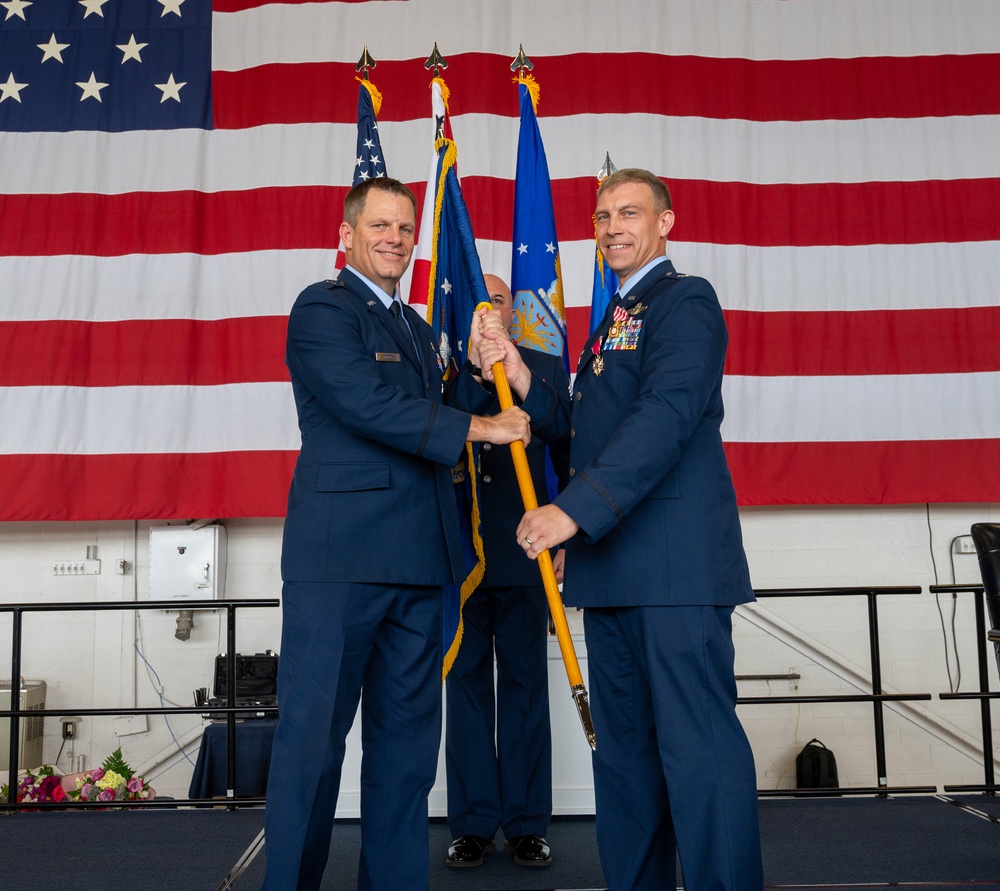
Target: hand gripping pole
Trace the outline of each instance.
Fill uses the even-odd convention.
[[[591,748],[596,750],[596,737],[587,693],[570,633],[549,550],[544,548],[537,559],[549,608],[571,689],[585,735]],[[525,511],[539,508],[529,467],[524,444],[518,440],[509,444]],[[513,406],[513,397],[501,362],[495,362],[492,367],[495,385],[501,408],[505,410]],[[475,310],[492,309],[491,305],[485,302],[478,305]]]

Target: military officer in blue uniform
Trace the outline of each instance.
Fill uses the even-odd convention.
[[[551,743],[547,675],[547,602],[537,562],[528,558],[516,542],[515,531],[524,509],[509,447],[480,446],[476,471],[485,562],[484,579],[464,604],[462,643],[447,677],[446,742],[448,822],[454,839],[445,857],[447,867],[478,867],[495,847],[494,836],[501,830],[517,865],[547,868],[554,861],[545,837],[552,814]],[[532,441],[526,452],[538,503],[548,503],[546,456],[549,452],[560,488],[568,479],[569,381],[563,357],[511,344],[523,373],[512,372],[509,382],[516,401],[531,417]],[[469,343],[469,360],[449,392],[449,403],[479,414],[497,414],[501,409],[494,385],[483,380],[479,350],[486,324],[504,341],[513,324],[512,292],[499,276],[484,276],[494,312],[474,315]]]
[[[573,396],[570,482],[553,503],[524,515],[516,534],[528,557],[565,541],[564,601],[583,608],[594,721],[598,743],[594,756],[597,833],[603,871],[612,891],[658,891],[674,887],[675,855],[679,855],[687,891],[760,891],[763,884],[753,757],[736,712],[732,615],[735,605],[754,600],[743,547],[736,499],[719,430],[723,418],[722,381],[728,335],[719,301],[707,280],[678,273],[664,254],[674,215],[666,186],[647,170],[623,169],[606,178],[599,190],[595,217],[599,247],[622,284],[604,319],[587,342],[579,362]]]
[[[273,746],[265,816],[266,891],[319,889],[326,864],[347,736],[361,700],[362,750],[359,891],[426,891],[428,884],[428,794],[435,777],[441,726],[442,585],[457,579],[463,567],[451,470],[468,440],[495,444],[531,440],[527,415],[518,407],[493,417],[477,417],[443,405],[442,371],[431,327],[399,299],[398,282],[409,264],[414,244],[416,200],[402,182],[383,178],[365,181],[348,192],[340,231],[348,263],[337,279],[309,286],[297,299],[289,316],[286,355],[303,440],[290,489],[282,552],[282,641],[278,683],[280,715]]]

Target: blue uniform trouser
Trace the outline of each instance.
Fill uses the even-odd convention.
[[[439,588],[290,582],[283,586],[283,624],[278,677],[279,717],[272,753],[265,816],[266,873],[262,891],[311,891],[319,888],[327,860],[347,737],[361,699],[362,740],[361,793],[361,852],[357,888],[361,891],[425,891],[428,887],[428,795],[435,778],[441,726],[441,592]]]
[[[470,834],[492,839],[499,828],[508,839],[523,835],[546,835],[552,812],[551,743],[547,675],[547,603],[542,586],[476,589],[463,606],[463,633],[461,647],[446,680],[446,755],[449,827],[454,837]],[[496,656],[496,683],[494,696],[494,651]]]
[[[675,887],[676,858],[679,853],[686,891],[761,891],[763,884],[755,771],[751,749],[737,716],[731,607],[664,606],[623,608],[586,608],[585,621],[589,676],[597,745],[594,755],[597,836],[602,868],[612,891],[661,891]]]

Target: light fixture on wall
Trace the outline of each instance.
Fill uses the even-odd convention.
[[[226,572],[226,529],[222,526],[202,520],[183,526],[155,526],[150,528],[150,600],[174,601],[179,608],[176,621],[175,638],[182,641],[190,640],[194,625],[192,608],[183,608],[187,602],[221,599],[224,595]]]

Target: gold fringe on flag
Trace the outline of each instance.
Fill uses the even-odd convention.
[[[540,86],[532,74],[522,74],[512,80],[519,84],[523,84],[527,87],[532,103],[533,109],[537,115],[537,109],[540,93]]]
[[[451,669],[459,651],[464,632],[463,610],[468,599],[481,583],[485,574],[485,555],[481,531],[481,522],[476,477],[478,470],[474,464],[473,444],[466,442],[466,459],[468,479],[470,483],[472,499],[471,518],[472,540],[477,562],[461,586],[458,623],[455,635],[444,657],[442,675],[442,684]]]
[[[356,80],[366,88],[370,94],[374,111],[377,116],[380,112],[382,101],[382,95],[372,82],[356,77]]]
[[[439,85],[441,90],[442,100],[444,104],[446,112],[450,112],[449,105],[450,95],[450,91],[442,77],[439,76],[432,79],[430,86],[432,87],[435,83]]]

